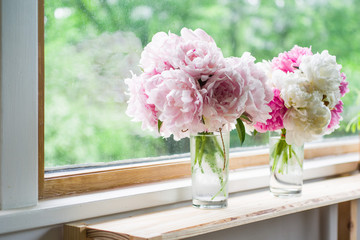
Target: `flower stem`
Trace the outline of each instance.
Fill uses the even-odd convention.
[[[196,165],[200,169],[202,174],[207,174],[208,168],[203,168],[202,164],[207,164],[210,168],[212,173],[216,174],[219,180],[220,188],[216,194],[212,196],[212,200],[220,194],[224,194],[225,197],[227,194],[225,190],[227,181],[226,173],[226,169],[228,165],[228,158],[226,155],[227,151],[225,147],[224,137],[221,129],[219,129],[220,137],[215,137],[213,133],[209,133],[205,132],[198,135],[200,136],[195,136],[195,149],[194,158],[192,166],[192,172],[194,173],[196,172],[195,167]],[[207,136],[211,134],[213,136]],[[223,163],[220,162],[222,159]],[[207,138],[212,137],[209,139]]]
[[[223,152],[222,152],[224,160],[223,167],[223,171],[225,171],[227,159],[226,158],[226,151],[224,142],[222,132],[222,128],[219,128],[219,132],[220,134],[223,147]]]
[[[294,157],[297,161],[300,167],[302,167],[302,163],[298,157],[292,145],[289,145],[286,141],[286,129],[282,129],[280,139],[274,146],[271,150],[271,157],[273,160],[273,164],[271,170],[273,173],[276,169],[278,164],[279,164],[279,160],[281,162],[279,167],[278,172],[283,174],[288,172],[288,168],[289,162]]]

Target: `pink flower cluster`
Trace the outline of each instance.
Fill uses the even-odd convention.
[[[263,123],[259,122],[254,125],[255,129],[259,132],[263,133],[269,131],[275,131],[284,128],[284,125],[283,120],[287,110],[287,108],[285,107],[283,99],[280,96],[280,90],[279,90],[275,88],[273,89],[274,93],[274,97],[268,104],[272,110],[270,113],[271,117],[271,118],[266,121],[266,123]]]
[[[331,118],[330,122],[328,126],[328,131],[331,132],[340,126],[339,125],[339,124],[342,119],[341,114],[343,111],[343,102],[340,100],[338,104],[336,105],[334,109],[331,110]],[[341,73],[341,76],[342,80],[339,87],[341,96],[342,97],[347,93],[349,92],[348,86],[348,82],[346,81],[346,77],[345,73]]]
[[[322,61],[316,62],[316,58],[319,59],[322,55],[328,59],[335,58],[324,51],[321,55],[317,53],[315,57],[310,48],[294,46],[290,51],[281,53],[269,63],[271,71],[272,78],[268,82],[273,86],[274,98],[268,104],[271,108],[271,118],[264,123],[258,123],[254,125],[255,129],[259,132],[274,131],[279,130],[292,125],[287,121],[305,122],[310,115],[311,110],[304,107],[297,109],[295,104],[315,104],[316,93],[321,96],[320,102],[323,107],[330,105],[330,100],[338,99],[329,110],[329,119],[325,127],[323,133],[328,134],[338,127],[341,120],[341,114],[343,110],[343,103],[339,98],[344,96],[349,90],[345,74],[340,72],[341,67],[334,69],[326,65],[322,66]],[[318,89],[314,92],[306,92],[309,90],[307,85],[318,84],[323,85],[316,82],[325,77],[319,77],[321,73],[318,71],[311,72],[309,67],[314,67],[314,69],[324,69],[324,72],[328,72],[335,71],[341,80],[334,90],[324,89],[328,86],[323,86]],[[301,116],[301,121],[291,120],[290,116]],[[297,143],[303,142],[300,136]],[[306,64],[301,65],[302,61],[307,61]],[[293,132],[292,135],[301,135]],[[313,103],[305,103],[308,101],[313,101]],[[300,126],[298,130],[304,131]],[[327,97],[326,93],[332,94]],[[283,124],[286,120],[288,124]]]
[[[270,108],[267,104],[273,99],[273,91],[266,85],[267,78],[264,71],[255,62],[255,58],[245,52],[241,58],[224,58],[222,52],[217,46],[214,40],[204,31],[200,29],[192,30],[183,27],[180,36],[170,33],[160,32],[154,35],[152,40],[143,50],[140,62],[143,72],[140,76],[133,75],[132,79],[125,79],[129,89],[130,98],[128,102],[127,114],[135,120],[142,122],[142,128],[157,131],[160,126],[160,136],[169,137],[172,133],[176,140],[201,132],[213,132],[221,129],[228,130],[232,129],[237,119],[244,115],[250,119],[251,123],[264,122],[270,118]]]
[[[282,53],[280,53],[278,57],[274,57],[272,61],[272,65],[273,69],[278,69],[286,73],[289,72],[294,72],[294,70],[299,68],[301,62],[301,58],[306,55],[313,55],[311,48],[301,47],[295,45],[290,51]]]
[[[272,110],[270,114],[271,118],[266,121],[266,123],[258,123],[254,126],[257,131],[263,133],[269,131],[275,131],[284,128],[283,121],[284,117],[286,113],[287,109],[284,104],[284,100],[281,98],[279,89],[273,88],[274,93],[274,97],[272,101],[268,104]],[[301,47],[295,45],[289,52],[280,53],[278,57],[274,57],[271,63],[271,68],[274,70],[280,70],[286,73],[289,72],[294,72],[300,65],[302,56],[307,55],[313,55],[311,48]]]

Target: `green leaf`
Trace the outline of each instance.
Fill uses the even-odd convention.
[[[206,144],[207,140],[206,142],[207,138],[204,136],[198,136],[201,140],[201,146],[200,151],[198,157],[198,163],[202,173],[204,173],[204,171],[202,167],[202,162],[204,154],[204,152]]]
[[[289,152],[289,156],[290,160],[292,157],[292,153],[296,154],[295,153],[293,149],[292,150],[292,145],[289,145],[288,148]]]
[[[354,133],[356,132],[356,127],[359,131],[360,129],[360,112],[359,114],[351,119],[347,125],[345,131],[348,132],[350,131]]]
[[[350,121],[349,123],[346,127],[345,131],[348,132],[350,131],[351,123]]]
[[[301,168],[303,167],[303,165],[296,153],[292,148],[292,152],[296,159],[298,163]]]
[[[243,119],[249,122],[252,122],[249,117],[243,114],[243,115],[240,116],[240,119]]]
[[[161,120],[158,120],[158,131],[160,134],[160,130],[163,123]]]
[[[356,124],[354,124],[356,123],[352,124],[351,129],[352,133],[355,133],[356,131]]]
[[[240,145],[244,145],[243,144],[245,140],[245,127],[241,119],[239,118],[237,119],[236,120],[236,130],[237,130],[240,142]]]
[[[253,136],[256,136],[258,133],[259,132],[255,129],[254,128]]]

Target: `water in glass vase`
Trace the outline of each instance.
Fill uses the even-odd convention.
[[[279,136],[270,136],[270,184],[270,190],[275,196],[284,197],[290,197],[302,195],[301,194],[303,182],[303,169],[304,149],[302,145],[301,147],[294,145],[288,145],[283,137]]]
[[[217,208],[223,208],[227,206],[228,192],[228,175],[229,153],[229,133],[203,133],[205,134],[193,135],[190,139],[190,145],[192,165],[192,186],[193,206],[200,208],[214,209]]]

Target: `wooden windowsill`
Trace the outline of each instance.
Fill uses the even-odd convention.
[[[87,225],[86,223],[72,224],[65,225],[65,239],[70,240],[82,240],[98,238],[105,239],[150,239],[154,240],[167,239],[176,239],[189,237],[221,230],[246,224],[281,216],[339,203],[345,202],[360,198],[360,173],[351,176],[341,177],[310,183],[305,183],[303,187],[303,192],[301,197],[289,198],[276,198],[267,190],[240,196],[232,197],[229,199],[228,208],[219,210],[203,210],[194,208],[191,206],[174,209],[143,215]]]
[[[62,171],[57,173],[46,174],[45,179],[42,197],[47,198],[93,192],[101,190],[115,189],[120,187],[133,186],[139,184],[154,182],[158,182],[175,179],[186,178],[191,175],[190,159],[184,158],[182,159],[138,164],[102,168],[72,171],[66,173]],[[305,146],[304,155],[305,159],[313,159],[315,158],[329,156],[329,152],[333,156],[351,153],[359,153],[359,138],[342,139],[341,141],[328,141],[313,143],[309,145]],[[243,152],[235,152],[230,154],[230,169],[233,170],[256,166],[267,165],[269,161],[268,149],[256,149]]]

